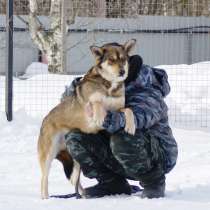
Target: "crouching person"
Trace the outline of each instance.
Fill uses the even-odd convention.
[[[177,145],[168,122],[167,106],[164,101],[164,97],[166,97],[170,91],[170,87],[167,79],[167,75],[164,70],[153,68],[143,64],[140,56],[135,55],[130,57],[129,64],[129,74],[125,84],[126,88],[125,93],[126,102],[125,107],[129,107],[134,113],[136,127],[136,131],[134,136],[127,133],[123,130],[125,123],[125,118],[123,113],[119,111],[108,111],[104,110],[104,122],[103,124],[104,130],[96,134],[87,134],[77,131],[68,133],[65,138],[68,150],[76,161],[78,161],[85,176],[89,178],[94,178],[98,181],[97,185],[85,189],[86,196],[90,198],[94,198],[118,194],[131,194],[131,187],[126,179],[137,180],[143,188],[142,198],[155,198],[164,197],[165,193],[165,175],[175,166],[178,152]],[[79,79],[78,77],[64,93],[63,97],[71,94]],[[88,114],[91,116],[91,109]]]

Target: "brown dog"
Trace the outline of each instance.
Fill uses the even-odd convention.
[[[128,73],[128,55],[135,44],[136,40],[130,40],[123,45],[119,45],[115,43],[105,45],[101,47],[92,46],[91,50],[96,60],[96,65],[92,67],[80,81],[75,90],[73,95],[67,97],[51,111],[49,113],[44,119],[42,125],[38,142],[38,155],[42,173],[41,184],[41,196],[44,200],[49,197],[48,192],[48,176],[52,160],[56,158],[62,162],[66,176],[74,186],[78,186],[79,192],[82,196],[86,196],[79,181],[80,172],[80,168],[78,163],[72,159],[71,155],[67,152],[64,140],[64,136],[67,132],[78,129],[86,133],[96,133],[100,130],[102,130],[104,106],[108,110],[120,110],[125,113],[126,122],[125,131],[131,134],[135,134],[135,128],[133,112],[129,109],[124,107],[125,100],[124,91],[124,81],[127,77]],[[91,105],[93,112],[93,117],[89,118],[86,112],[86,107]]]

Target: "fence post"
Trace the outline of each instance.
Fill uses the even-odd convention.
[[[5,96],[5,107],[7,119],[8,121],[12,121],[12,109],[13,91],[13,0],[8,0],[7,2],[7,6],[6,25],[6,47],[7,51],[6,58],[6,75]]]
[[[187,33],[188,39],[188,44],[187,42],[188,47],[187,51],[188,50],[187,60],[188,64],[188,65],[192,64],[193,61],[192,52],[193,36],[193,32],[191,29],[190,32]]]

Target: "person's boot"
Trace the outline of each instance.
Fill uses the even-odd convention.
[[[126,179],[119,177],[121,178],[114,179],[108,182],[99,181],[99,183],[94,186],[86,188],[85,189],[85,197],[88,198],[98,198],[111,195],[124,194],[130,195],[131,193],[131,188],[129,184]]]
[[[156,198],[160,198],[165,196],[165,177],[161,177],[161,178],[152,183],[148,183],[148,184],[140,182],[141,186],[144,187],[143,191],[141,195],[141,198],[150,198],[148,199]]]

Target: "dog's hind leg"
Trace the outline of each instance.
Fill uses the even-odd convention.
[[[78,162],[74,160],[74,165],[72,174],[70,178],[70,181],[73,186],[75,186],[75,190],[76,194],[82,196],[80,197],[84,197],[85,195],[85,193],[80,181],[81,168]]]

